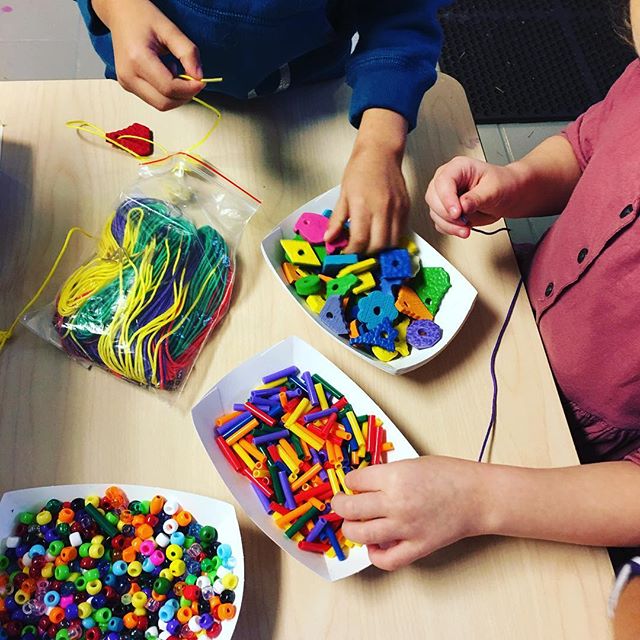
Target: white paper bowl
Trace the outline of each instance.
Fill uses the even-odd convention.
[[[300,370],[318,374],[344,394],[358,415],[373,414],[381,419],[387,432],[387,440],[394,444],[395,450],[388,453],[388,462],[417,457],[417,453],[395,425],[375,402],[345,374],[319,352],[299,338],[292,336],[246,361],[221,379],[200,401],[192,410],[192,418],[205,448],[218,472],[238,502],[257,526],[280,547],[307,567],[325,579],[335,581],[352,575],[369,566],[368,554],[365,547],[350,549],[348,558],[343,561],[298,549],[296,542],[288,539],[264,510],[252,489],[248,480],[235,472],[221,453],[214,439],[214,422],[217,417],[232,410],[233,403],[246,402],[251,390],[260,384],[263,376],[292,365],[297,366]]]
[[[452,286],[446,294],[436,317],[437,324],[442,328],[443,334],[441,340],[431,348],[420,350],[414,348],[409,356],[396,358],[389,362],[384,362],[350,345],[347,339],[335,335],[324,326],[317,315],[286,281],[281,266],[284,260],[284,253],[279,240],[293,238],[295,224],[302,213],[307,212],[321,213],[326,209],[333,209],[338,199],[340,188],[337,186],[303,205],[287,217],[264,238],[261,245],[263,255],[275,276],[294,301],[303,308],[312,320],[335,340],[360,358],[389,373],[396,375],[407,373],[425,364],[443,350],[451,341],[463,325],[475,302],[477,292],[464,276],[439,253],[418,235],[412,232],[411,237],[417,246],[423,267],[443,267],[448,272]]]
[[[217,529],[220,541],[230,545],[237,564],[233,571],[239,580],[235,593],[236,614],[234,618],[223,622],[219,639],[228,640],[232,638],[240,613],[244,588],[244,556],[240,531],[234,507],[226,502],[195,494],[156,487],[118,484],[130,500],[138,499],[143,500],[158,495],[177,500],[181,506],[191,512],[200,524],[213,526]],[[63,501],[90,495],[102,496],[110,484],[76,484],[24,489],[5,493],[0,501],[0,553],[4,552],[6,539],[13,532],[17,515],[23,511],[33,511],[41,508],[52,497]]]

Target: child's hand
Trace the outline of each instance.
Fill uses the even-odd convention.
[[[471,227],[491,224],[503,217],[513,217],[521,182],[518,172],[513,165],[502,167],[493,165],[466,157],[457,157],[438,169],[427,190],[425,199],[430,208],[430,215],[438,232],[465,238],[469,236]]]
[[[346,477],[347,486],[358,493],[352,496],[337,494],[332,501],[333,509],[345,519],[342,530],[347,539],[367,545],[371,562],[383,570],[393,570],[406,565],[460,539],[487,532],[486,522],[490,500],[485,495],[481,476],[484,468],[482,464],[453,458],[430,456],[417,459],[372,466],[350,472]]]
[[[384,109],[368,109],[363,116],[358,136],[350,159],[344,173],[340,197],[331,218],[325,240],[332,241],[337,239],[346,220],[350,218],[349,243],[344,251],[350,253],[373,253],[390,246],[397,245],[405,231],[409,210],[409,199],[401,167],[406,137],[407,124],[404,118],[398,114]]]
[[[198,80],[202,78],[198,48],[148,0],[129,0],[115,3],[111,0],[93,0],[94,11],[111,31],[118,82],[126,89],[161,111],[166,111],[186,103],[205,86]],[[181,63],[186,73],[197,80],[191,81],[175,78],[159,57],[171,52]]]

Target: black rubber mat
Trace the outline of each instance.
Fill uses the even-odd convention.
[[[440,13],[445,38],[440,64],[441,70],[459,80],[466,90],[476,123],[528,122],[572,120],[602,97],[636,54],[631,46],[624,42],[616,29],[622,22],[622,6],[630,0],[459,0]]]

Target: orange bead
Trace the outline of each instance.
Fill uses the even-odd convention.
[[[141,589],[137,582],[133,582],[131,585],[131,586],[128,593],[132,595],[135,593],[139,592]]]
[[[129,629],[135,629],[138,623],[138,616],[132,612],[128,612],[130,613],[125,614],[123,618],[123,622],[125,627]]]
[[[142,544],[142,539],[138,537],[136,537],[131,540],[130,547],[134,549],[138,553],[140,549],[140,545]]]
[[[29,578],[24,580],[20,586],[23,591],[28,594],[33,594],[36,590],[37,585],[34,579]]]
[[[218,616],[220,620],[226,620],[231,619],[235,616],[236,610],[235,606],[229,603],[226,603],[219,605],[217,610]]]
[[[179,622],[183,624],[187,623],[193,615],[193,611],[188,607],[181,607],[177,612],[176,616]]]
[[[153,527],[148,524],[144,523],[136,528],[136,534],[141,540],[145,540],[153,537],[154,533]]]
[[[53,624],[58,624],[64,619],[65,615],[64,611],[61,607],[57,606],[51,609],[48,616],[50,620]]]
[[[133,518],[133,514],[128,510],[123,510],[120,514],[120,521],[124,523],[125,524],[129,524],[132,522]]]
[[[150,502],[150,512],[152,515],[156,515],[160,513],[165,503],[165,498],[159,495],[155,495]]]
[[[184,527],[189,525],[192,520],[192,515],[187,511],[182,511],[178,512],[174,517],[180,527]]]
[[[142,514],[138,514],[134,516],[133,517],[131,523],[134,527],[137,527],[145,523],[146,517],[146,516]]]
[[[105,490],[105,497],[108,499],[112,506],[116,508],[121,507],[128,502],[126,494],[120,488],[115,486],[111,486]]]
[[[59,511],[58,518],[59,522],[66,523],[73,522],[75,515],[74,511],[69,508],[64,508]]]
[[[59,556],[63,563],[67,564],[71,562],[77,558],[77,550],[74,546],[69,546],[63,548],[60,553]]]
[[[130,546],[123,550],[122,554],[122,558],[124,562],[129,563],[133,562],[136,558],[137,554],[135,549],[134,548]]]

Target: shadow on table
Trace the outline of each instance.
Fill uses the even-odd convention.
[[[279,610],[282,554],[279,548],[266,536],[254,526],[242,526],[243,547],[245,556],[245,588],[240,616],[234,635],[238,638],[256,640],[270,640],[273,636]]]
[[[475,556],[485,554],[490,547],[494,547],[500,543],[501,538],[493,536],[482,536],[462,540],[437,551],[427,557],[417,560],[410,565],[396,571],[417,571],[427,574],[433,574],[455,570],[463,564],[473,561]],[[389,573],[372,566],[357,574],[354,578],[366,582],[375,582],[387,579]]]
[[[11,299],[10,290],[13,285],[15,293],[20,290],[23,280],[14,276],[26,271],[31,262],[29,255],[20,251],[23,242],[33,218],[28,213],[32,207],[33,162],[32,151],[29,146],[7,141],[6,132],[0,148],[0,230],[0,299],[6,302]],[[1,318],[3,324],[14,319],[9,316],[17,312],[11,305],[3,304],[4,313]]]

